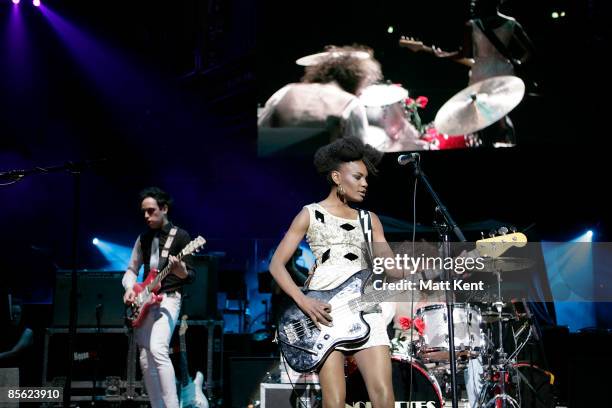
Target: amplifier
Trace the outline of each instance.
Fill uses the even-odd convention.
[[[83,381],[91,383],[94,376],[100,381],[107,377],[117,377],[125,381],[128,376],[128,369],[136,365],[136,356],[134,352],[131,357],[129,354],[132,337],[127,328],[102,328],[98,334],[97,329],[78,328],[74,339],[73,358],[73,381]],[[47,384],[55,379],[65,377],[68,371],[68,329],[58,328],[48,328],[45,334],[42,384]]]
[[[97,316],[99,315],[101,327],[122,327],[124,323],[125,308],[123,301],[124,290],[121,283],[124,271],[92,271],[82,270],[77,272],[77,309],[78,313],[77,322],[77,327],[97,327]],[[71,281],[71,271],[62,270],[57,272],[55,284],[53,306],[53,327],[67,327],[69,323],[69,312]]]
[[[260,394],[261,408],[319,408],[323,407],[320,387],[318,384],[305,384],[267,383],[260,384]]]
[[[217,301],[218,283],[217,279],[218,273],[219,257],[214,255],[206,254],[193,254],[192,260],[195,271],[195,279],[193,283],[184,285],[183,289],[182,304],[182,313],[188,315],[190,319],[213,319],[217,318]]]

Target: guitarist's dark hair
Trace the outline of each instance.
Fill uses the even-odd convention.
[[[362,160],[366,166],[370,174],[377,175],[376,165],[380,162],[383,154],[371,146],[362,142],[358,137],[344,137],[318,149],[314,157],[314,165],[318,173],[325,176],[330,185],[334,185],[331,175],[332,171],[337,170],[342,163]]]
[[[143,189],[140,193],[140,198],[141,202],[146,198],[151,198],[155,199],[160,209],[161,209],[165,206],[167,206],[169,210],[173,202],[173,200],[169,194],[163,190],[157,187],[150,187]]]

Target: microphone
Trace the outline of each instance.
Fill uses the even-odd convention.
[[[419,153],[411,153],[407,154],[399,155],[397,160],[399,165],[405,165],[416,161],[420,159],[420,157]]]

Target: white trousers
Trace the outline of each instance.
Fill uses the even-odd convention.
[[[181,295],[176,292],[165,294],[161,304],[151,307],[141,326],[135,330],[136,340],[140,350],[140,364],[146,388],[152,408],[179,408],[176,384],[175,371],[169,356],[169,344],[179,316],[181,301]]]

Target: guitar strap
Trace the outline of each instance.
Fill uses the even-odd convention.
[[[366,247],[366,250],[368,257],[367,261],[370,268],[374,266],[373,265],[372,230],[372,226],[371,217],[369,211],[359,209],[359,219],[363,234]]]
[[[161,269],[161,266],[166,264],[165,263],[169,255],[169,250],[173,242],[175,236],[177,232],[177,227],[172,227],[168,234],[166,241],[162,250],[160,253],[159,266],[158,268]]]

